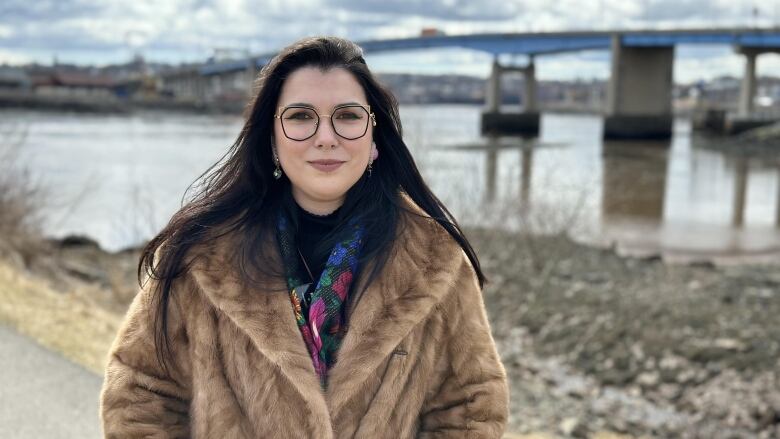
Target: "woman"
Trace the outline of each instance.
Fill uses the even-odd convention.
[[[260,73],[258,93],[239,137],[224,160],[213,167],[197,194],[145,248],[138,269],[143,289],[135,299],[112,348],[101,398],[101,416],[106,437],[279,438],[500,438],[507,420],[508,396],[505,372],[497,356],[481,296],[483,276],[476,256],[454,219],[423,181],[403,140],[396,101],[374,80],[357,45],[339,38],[310,38],[287,47]]]

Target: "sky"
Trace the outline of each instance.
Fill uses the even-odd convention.
[[[149,60],[172,63],[204,61],[218,50],[223,52],[260,54],[276,50],[301,37],[312,35],[337,35],[357,41],[418,36],[422,28],[433,27],[452,35],[486,32],[537,32],[552,31],[757,26],[780,27],[780,0],[546,0],[227,0],[0,0],[0,64],[51,63],[55,58],[60,62],[96,65],[127,62],[137,53]],[[367,56],[368,65],[377,72],[452,73],[487,76],[492,55],[461,49],[439,49]],[[674,76],[678,83],[724,75],[741,76],[744,61],[728,46],[681,46],[677,48]],[[537,78],[542,79],[603,79],[609,77],[609,54],[606,50],[537,57]],[[780,55],[772,54],[759,57],[758,75],[780,72]]]

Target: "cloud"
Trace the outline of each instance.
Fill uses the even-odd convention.
[[[724,5],[713,2],[703,2],[696,0],[654,0],[646,3],[644,7],[637,18],[647,21],[660,21],[675,20],[680,21],[681,18],[688,20],[701,18],[706,19],[711,19],[721,17],[726,13],[731,13]]]
[[[30,57],[25,54],[21,53],[15,52],[17,51],[0,49],[0,64],[5,64],[18,65],[30,63],[32,61],[31,57]]]
[[[398,1],[376,0],[325,0],[324,5],[327,8],[339,9],[364,13],[378,13],[393,16],[416,16],[441,20],[486,20],[491,21],[504,20],[508,17],[518,15],[522,10],[522,2],[518,1],[492,0],[475,1],[471,0],[414,0]]]
[[[44,22],[52,20],[64,20],[77,17],[99,16],[103,13],[103,8],[100,2],[85,0],[43,0],[32,2],[24,0],[4,0],[0,5],[0,23],[14,24],[19,23],[40,22]]]
[[[247,50],[257,54],[274,51],[303,36],[329,34],[360,40],[417,36],[424,27],[436,27],[450,34],[601,29],[752,25],[780,23],[780,7],[759,5],[759,16],[753,17],[754,1],[742,0],[560,0],[553,2],[546,0],[411,0],[403,1],[369,0],[96,0],[3,0],[0,5],[0,60],[31,59],[48,62],[55,53],[60,60],[99,63],[127,58],[137,51],[154,60],[174,62],[204,59],[216,48]],[[459,50],[437,52],[409,52],[378,59],[379,64],[408,67],[412,71],[456,69],[481,75],[485,71],[483,54]],[[572,71],[601,76],[603,60],[587,58],[588,54],[577,54],[564,58],[549,58],[539,72],[553,76],[566,75]],[[713,59],[724,60],[733,55],[711,55]],[[733,71],[733,63],[729,60],[722,68]],[[713,61],[700,68],[711,68],[719,61]],[[708,55],[703,52],[690,54],[694,58]]]

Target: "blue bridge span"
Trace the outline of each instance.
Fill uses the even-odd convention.
[[[486,110],[483,115],[482,126],[485,131],[501,131],[538,132],[538,111],[536,107],[536,86],[534,58],[544,55],[591,50],[610,50],[612,66],[605,113],[604,137],[609,138],[667,138],[672,134],[671,90],[675,45],[730,45],[746,59],[738,111],[725,123],[737,126],[752,126],[753,102],[756,90],[755,67],[757,57],[763,53],[780,52],[780,28],[729,28],[722,29],[643,30],[595,31],[418,36],[411,38],[376,40],[358,42],[366,54],[445,48],[462,48],[490,53],[494,55],[492,72],[487,85]],[[520,71],[525,77],[523,94],[524,110],[519,114],[502,114],[499,107],[500,75],[510,71]],[[198,73],[203,76],[217,76],[244,70],[255,71],[269,62],[276,52],[268,52],[248,59],[223,63],[203,64]],[[502,66],[497,57],[503,54],[528,55],[528,64],[522,67]]]

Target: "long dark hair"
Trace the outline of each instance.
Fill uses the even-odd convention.
[[[172,218],[165,228],[144,247],[138,267],[138,279],[142,286],[147,279],[155,280],[153,292],[156,304],[154,308],[155,342],[158,360],[165,370],[171,354],[168,336],[168,305],[174,281],[189,270],[192,258],[188,254],[194,246],[204,244],[229,233],[238,233],[235,263],[244,279],[251,282],[254,273],[268,269],[267,256],[261,252],[273,226],[276,211],[290,205],[289,180],[285,177],[274,179],[271,139],[274,115],[282,84],[291,73],[303,67],[315,67],[325,71],[335,68],[344,68],[360,83],[376,116],[373,137],[381,156],[374,164],[371,177],[363,176],[348,192],[338,214],[340,225],[344,225],[346,218],[360,217],[366,228],[366,238],[359,266],[364,268],[370,259],[375,264],[363,285],[367,286],[378,276],[388,259],[401,209],[400,191],[404,191],[421,208],[444,227],[465,251],[477,275],[481,287],[485,280],[477,256],[452,215],[424,182],[403,139],[397,101],[391,93],[378,83],[364,61],[361,47],[347,40],[333,37],[315,37],[300,40],[285,48],[261,70],[255,84],[256,96],[247,111],[245,123],[238,137],[222,159],[205,172],[190,188],[194,194]]]

